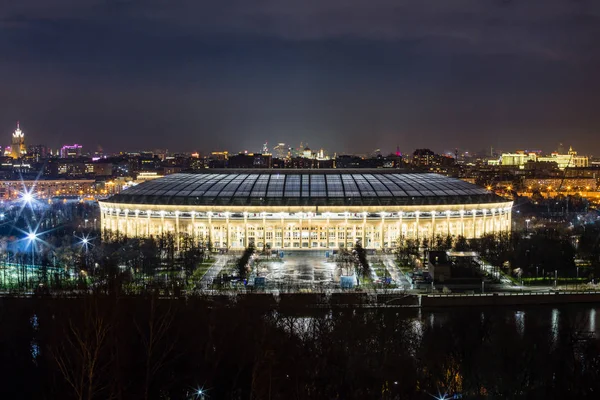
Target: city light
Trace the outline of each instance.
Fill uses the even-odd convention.
[[[92,244],[93,238],[89,236],[89,234],[86,235],[82,235],[81,237],[77,236],[75,236],[78,240],[79,238],[79,244],[81,247],[81,249],[85,249],[86,253],[88,251],[89,247],[90,246],[94,245]]]
[[[37,238],[37,234],[34,232],[30,232],[27,234],[27,238],[32,242],[36,240]]]
[[[204,399],[208,397],[206,394],[206,390],[203,388],[196,388],[194,392],[196,399]]]

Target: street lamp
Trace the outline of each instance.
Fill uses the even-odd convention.
[[[27,233],[26,237],[31,247],[31,263],[32,269],[35,264],[35,243],[38,239],[38,235],[36,231],[31,231]],[[27,287],[27,269],[24,265],[23,268],[23,280],[25,284],[25,287]]]

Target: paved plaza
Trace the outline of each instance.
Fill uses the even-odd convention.
[[[339,281],[339,276],[340,272],[335,263],[327,260],[325,251],[309,251],[305,250],[295,251],[285,251],[283,259],[277,261],[261,260],[258,269],[258,276],[266,277],[267,282],[271,284],[290,284],[303,286],[324,285],[328,285]]]

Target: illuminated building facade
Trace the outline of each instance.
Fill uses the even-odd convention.
[[[579,156],[578,153],[571,148],[569,148],[568,154],[562,154],[558,152],[554,152],[547,156],[541,156],[534,152],[517,151],[516,153],[503,153],[500,160],[502,166],[510,166],[517,167],[524,169],[529,162],[550,163],[556,163],[557,167],[561,170],[568,168],[584,168],[589,166],[589,159],[585,156]],[[491,165],[495,163],[491,162],[487,163]]]
[[[0,199],[7,200],[11,200],[18,199],[24,191],[31,192],[37,199],[49,199],[56,196],[86,196],[96,194],[96,180],[4,180],[0,182]]]
[[[63,158],[76,158],[81,157],[82,153],[82,146],[78,144],[74,144],[72,145],[65,145],[61,148],[60,153],[60,157]]]
[[[460,180],[433,174],[417,174],[399,173],[395,170],[341,170],[331,169],[314,171],[298,170],[214,170],[198,174],[175,174],[140,184],[100,202],[103,234],[107,237],[110,233],[130,237],[156,237],[169,232],[179,238],[186,236],[210,242],[217,248],[243,249],[253,242],[258,248],[287,249],[330,249],[353,246],[357,241],[369,249],[394,248],[400,239],[432,239],[438,236],[464,236],[468,238],[479,237],[486,233],[505,232],[511,230],[511,213],[512,201],[507,201],[484,189]]]
[[[566,168],[583,168],[589,166],[589,161],[588,157],[584,156],[579,156],[576,151],[570,148],[567,154],[559,154],[558,152],[552,153],[548,156],[544,157],[538,157],[537,161],[542,162],[556,162],[559,169],[563,170]]]

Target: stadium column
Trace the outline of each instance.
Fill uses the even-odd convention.
[[[348,229],[348,213],[347,210],[344,214],[345,217],[343,227],[343,232],[344,247],[347,247],[348,239],[347,235]]]
[[[247,220],[248,214],[246,211],[243,213],[244,219],[244,248],[247,248],[248,246],[248,225]]]
[[[138,237],[139,231],[139,210],[135,210],[135,237]]]
[[[196,243],[197,243],[196,229],[195,224],[195,212],[192,211],[191,214],[191,224],[192,234],[191,234],[193,242]]]
[[[487,209],[483,209],[483,235],[485,235],[487,231],[486,220],[486,215],[488,210]]]
[[[281,216],[281,246],[282,250],[284,248],[285,238],[285,225],[284,214],[282,211]]]
[[[179,211],[175,211],[175,227],[176,243],[177,251],[180,251],[180,236],[179,231],[180,233],[179,226]]]
[[[209,227],[209,236],[208,241],[214,245],[215,243],[213,235],[212,215],[212,212],[209,211],[207,214]]]
[[[125,220],[125,237],[129,238],[130,237],[129,233],[128,218],[129,210],[127,209],[124,210]]]
[[[366,222],[367,212],[363,212],[363,218],[362,237],[362,244],[363,248],[367,248],[366,237]]]
[[[262,213],[263,221],[262,239],[263,241],[263,249],[266,249],[266,212],[264,212]]]
[[[415,227],[414,234],[416,238],[417,242],[419,239],[419,216],[420,212],[416,210],[415,215]]]
[[[476,211],[475,208],[472,212],[472,223],[473,227],[472,236],[473,238],[477,237],[476,230]]]
[[[308,247],[309,249],[312,248],[312,224],[311,213],[309,213],[307,214],[308,218]]]
[[[450,211],[446,211],[447,233],[448,238],[450,235],[451,237],[450,217]]]
[[[226,220],[226,238],[225,247],[228,248],[230,247],[230,227],[229,212],[225,212]]]
[[[326,247],[329,248],[330,238],[330,214],[328,211],[326,214]]]
[[[115,209],[114,211],[114,215],[112,219],[113,227],[113,232],[117,232],[116,233],[118,237],[119,231],[119,218],[120,211],[119,209]]]
[[[399,218],[397,224],[397,228],[396,237],[399,241],[402,236],[402,211],[399,211],[398,216],[399,214]]]
[[[432,244],[434,239],[435,241],[436,232],[436,228],[435,217],[436,211],[432,211],[431,214],[431,223],[432,227],[431,232],[431,242]]]
[[[161,224],[160,229],[161,237],[164,233],[164,217],[165,211],[161,211],[160,213],[161,217]]]
[[[464,209],[461,209],[460,212],[460,216],[461,232],[461,236],[464,236],[465,232],[464,227]]]
[[[150,237],[150,233],[151,215],[151,211],[149,210],[146,211],[147,217],[147,235],[145,236]]]
[[[380,249],[383,250],[385,241],[384,238],[384,230],[385,216],[385,212],[382,212],[381,217],[380,236]]]

